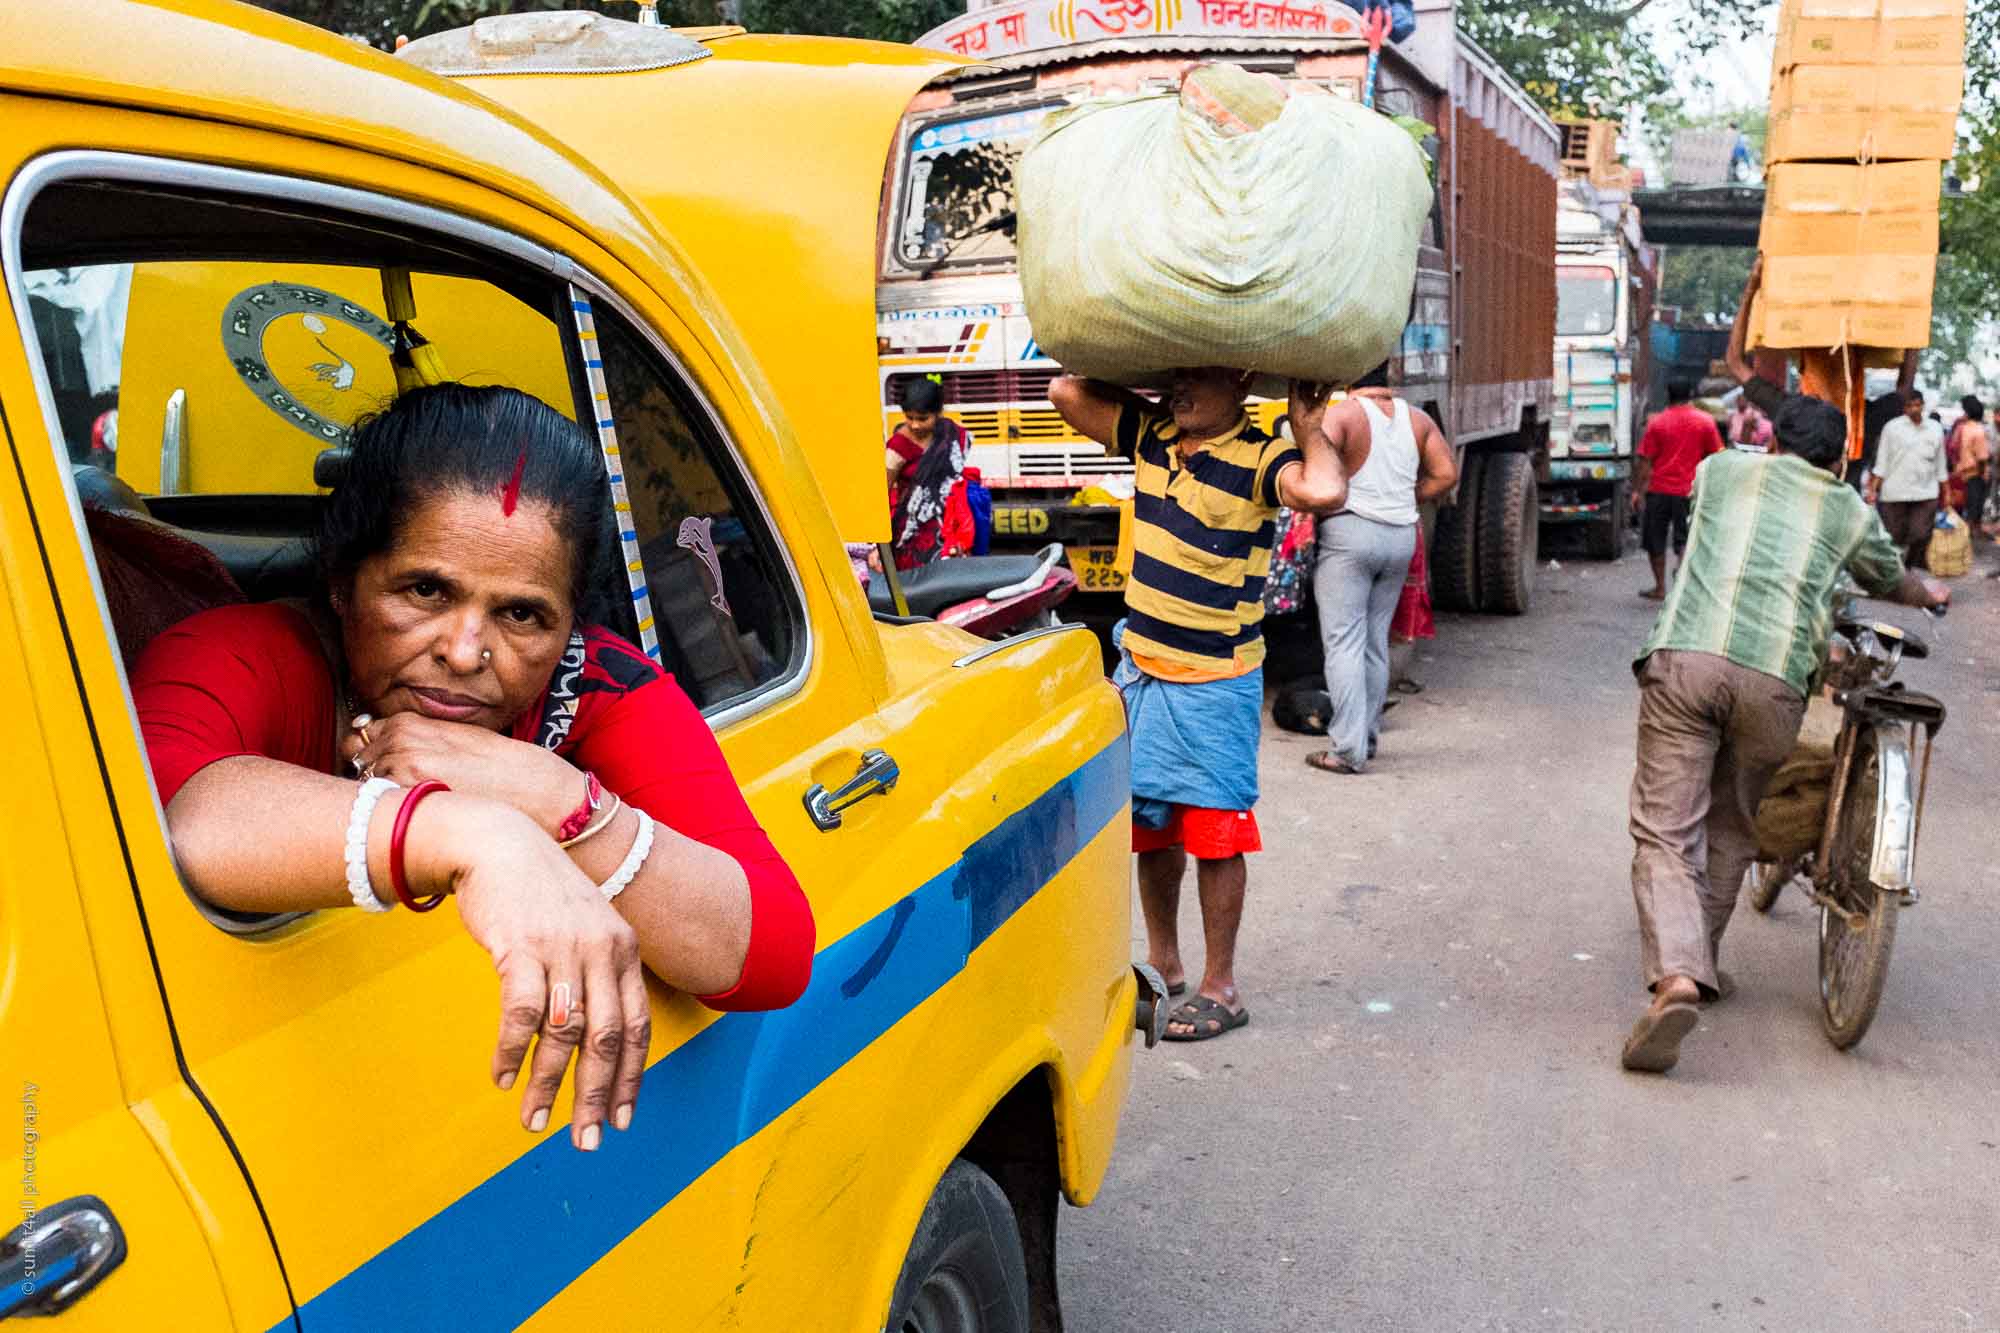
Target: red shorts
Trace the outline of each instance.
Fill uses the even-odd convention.
[[[1182,846],[1198,860],[1222,860],[1244,853],[1261,851],[1261,836],[1253,812],[1223,810],[1175,805],[1167,825],[1159,830],[1133,824],[1133,851],[1137,853]]]

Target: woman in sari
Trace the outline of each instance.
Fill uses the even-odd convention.
[[[940,383],[928,378],[915,378],[904,385],[900,399],[905,419],[887,440],[885,460],[890,494],[892,546],[898,570],[914,570],[941,558],[967,554],[973,545],[973,521],[961,488],[972,438],[958,423],[942,415],[943,393]]]

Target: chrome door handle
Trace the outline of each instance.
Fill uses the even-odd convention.
[[[14,1315],[51,1316],[70,1307],[123,1261],[127,1252],[124,1235],[107,1205],[98,1197],[82,1194],[47,1207],[0,1238],[0,1320]]]
[[[833,831],[842,825],[842,812],[870,797],[884,795],[893,790],[900,777],[899,766],[889,754],[880,750],[869,750],[862,755],[860,767],[855,777],[831,792],[822,784],[814,783],[802,798],[807,812],[820,831]]]

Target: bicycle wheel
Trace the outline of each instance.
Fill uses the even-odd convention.
[[[1794,870],[1792,863],[1767,862],[1761,860],[1753,863],[1747,874],[1748,900],[1751,907],[1759,913],[1768,913],[1776,902],[1782,889],[1793,878]]]
[[[1874,848],[1880,768],[1872,734],[1859,734],[1834,842],[1831,870],[1821,888],[1856,917],[1851,925],[1823,903],[1819,914],[1819,965],[1822,1027],[1837,1049],[1849,1049],[1861,1040],[1871,1024],[1883,989],[1894,939],[1900,902],[1897,895],[1878,890],[1868,878]]]

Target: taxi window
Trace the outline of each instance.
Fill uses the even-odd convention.
[[[659,636],[662,665],[672,671],[698,707],[710,713],[743,701],[790,675],[804,647],[803,616],[791,579],[744,476],[682,378],[626,323],[608,308],[597,308],[595,326],[640,556]]]
[[[40,269],[26,275],[37,334],[69,459],[111,471],[144,496],[315,492],[314,465],[324,451],[341,446],[357,419],[388,406],[396,391],[382,267],[253,260],[205,261],[164,260]],[[481,279],[416,271],[408,273],[416,330],[438,352],[450,379],[517,387],[574,416],[562,333],[550,314]]]

